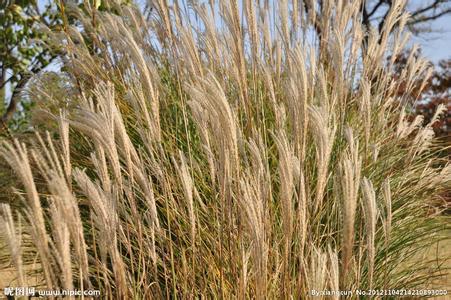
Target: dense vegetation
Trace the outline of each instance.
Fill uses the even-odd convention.
[[[413,259],[426,247],[449,236],[450,224],[440,215],[432,212],[444,191],[451,188],[451,165],[439,154],[445,147],[434,138],[433,126],[445,109],[442,104],[426,123],[421,115],[410,120],[411,98],[419,84],[426,85],[431,74],[428,63],[412,49],[400,73],[394,62],[405,49],[409,34],[404,30],[409,17],[403,13],[403,1],[394,1],[380,31],[370,30],[360,22],[360,1],[326,1],[320,16],[293,1],[273,1],[260,6],[247,1],[221,1],[178,6],[158,0],[146,16],[132,6],[115,5],[112,12],[67,6],[64,11],[79,22],[50,35],[54,42],[65,46],[64,69],[56,75],[49,73],[30,82],[29,93],[36,104],[32,112],[34,133],[1,138],[2,176],[12,176],[11,184],[0,186],[8,204],[0,204],[0,220],[6,225],[1,236],[1,263],[11,263],[20,286],[37,277],[42,288],[99,288],[109,298],[193,298],[200,295],[210,298],[306,298],[309,290],[431,288],[434,278],[442,274],[440,257],[430,261]]]

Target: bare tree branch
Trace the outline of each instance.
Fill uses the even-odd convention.
[[[429,16],[411,20],[412,21],[408,22],[408,25],[413,25],[424,22],[435,20],[449,13],[451,13],[451,8],[449,8],[437,14]]]
[[[32,76],[29,72],[29,74],[23,76],[14,89],[14,90],[10,99],[10,102],[5,112],[0,120],[0,130],[7,128],[7,124],[14,114],[17,108],[18,98],[19,95],[22,90],[31,77]]]
[[[51,55],[53,56],[49,59],[49,63],[45,65],[36,65],[32,62],[31,65],[35,65],[26,73],[21,74],[21,78],[17,84],[14,88],[7,108],[0,120],[0,130],[1,130],[7,127],[7,124],[14,114],[17,109],[18,100],[21,92],[28,82],[31,77],[36,74],[43,70],[46,66],[50,64],[56,59],[57,55]],[[45,55],[44,51],[34,59],[35,62],[38,61],[40,56]]]
[[[418,7],[411,10],[410,14],[412,18],[408,23],[410,25],[414,25],[425,22],[431,21],[439,18],[447,14],[451,13],[451,7],[446,4],[451,3],[451,0],[435,0],[427,5],[423,7]],[[369,27],[371,23],[378,22],[372,17],[379,17],[376,19],[383,19],[377,23],[377,27],[380,33],[385,23],[385,19],[387,16],[392,6],[392,0],[379,0],[377,1],[364,1],[362,4],[362,23],[367,27]],[[386,4],[389,6],[388,10],[383,13],[383,17],[382,15],[384,4]],[[369,3],[374,3],[370,11],[368,9]]]
[[[389,6],[387,10],[382,18],[381,22],[379,22],[378,26],[378,30],[380,34],[381,33],[385,24],[387,16],[388,16],[392,8],[393,4],[392,0],[385,1],[388,5]]]
[[[431,10],[437,9],[439,5],[445,3],[450,2],[447,0],[435,0],[434,2],[427,6],[423,8],[417,10],[411,13],[411,16],[414,17],[421,14],[425,13]]]
[[[379,7],[387,1],[383,0],[380,0],[373,8],[368,14],[367,12],[367,15],[368,19],[375,14],[375,13],[379,8]],[[366,11],[366,8],[365,9]]]
[[[368,12],[366,6],[364,2],[363,1],[361,5],[362,15],[362,22],[368,30],[371,25],[370,20],[371,15]],[[383,0],[379,2],[379,3],[383,2]]]

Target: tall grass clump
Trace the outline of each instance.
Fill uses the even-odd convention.
[[[324,1],[322,7],[305,6],[302,1],[156,1],[144,15],[131,5],[123,7],[107,1],[117,14],[110,14],[92,9],[80,10],[67,4],[68,17],[79,19],[78,25],[51,35],[54,42],[65,47],[62,91],[49,90],[45,75],[29,87],[30,96],[37,104],[33,114],[34,134],[1,141],[0,155],[14,173],[14,196],[0,210],[5,226],[1,262],[11,264],[21,283],[36,275],[42,288],[99,288],[108,298],[241,298],[308,298],[309,290],[430,288],[433,278],[442,274],[440,260],[418,259],[421,250],[443,238],[449,224],[429,212],[442,191],[451,187],[451,166],[437,157],[441,146],[436,144],[431,127],[442,111],[427,125],[420,118],[409,120],[408,93],[420,79],[426,82],[430,73],[426,61],[413,53],[401,75],[395,76],[394,60],[408,42],[403,1],[394,1],[381,33],[363,26],[360,19],[361,1]],[[402,84],[406,97],[397,95]]]

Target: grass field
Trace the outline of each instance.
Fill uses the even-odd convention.
[[[380,31],[361,23],[361,1],[325,1],[320,15],[294,1],[268,1],[264,6],[252,1],[215,1],[180,6],[159,0],[147,16],[131,5],[114,5],[110,11],[68,6],[66,12],[79,23],[51,33],[52,41],[64,49],[61,73],[42,74],[26,88],[34,103],[30,131],[2,137],[0,144],[1,174],[6,174],[0,186],[0,223],[5,224],[1,241],[0,266],[4,266],[2,284],[15,272],[19,285],[30,281],[27,271],[35,266],[43,288],[96,289],[110,299],[218,298],[229,299],[304,299],[310,290],[407,289],[449,285],[449,281],[434,282],[449,248],[451,224],[445,217],[431,216],[444,192],[451,189],[451,165],[443,153],[449,146],[434,137],[434,125],[447,109],[441,104],[430,121],[412,114],[419,93],[432,73],[428,63],[415,47],[407,49],[409,37],[404,2],[395,0]],[[400,71],[395,62],[407,50],[405,67]]]

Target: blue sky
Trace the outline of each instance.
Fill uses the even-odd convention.
[[[416,43],[421,45],[423,55],[435,63],[442,59],[451,58],[451,14],[440,18],[430,23],[430,28],[432,32],[423,34],[419,36],[413,36],[411,42]],[[411,0],[410,4],[415,7],[427,5],[430,0]],[[38,5],[42,8],[46,4],[57,0],[38,0]],[[6,95],[7,93],[7,99],[10,95],[10,91],[7,85]],[[46,69],[51,69],[55,66],[52,65]],[[140,2],[147,0],[138,0]]]
[[[428,24],[432,32],[422,34],[418,36],[413,36],[411,41],[414,43],[420,44],[423,51],[422,54],[431,60],[436,63],[441,59],[451,58],[451,13],[433,21]],[[428,5],[432,0],[409,0],[408,2],[411,8],[424,7]]]
[[[448,15],[431,22],[431,26],[432,32],[423,34],[419,36],[415,36],[412,38],[412,42],[420,44],[423,50],[423,54],[434,62],[437,62],[441,59],[451,58],[451,15]],[[410,3],[413,7],[423,6],[428,4],[429,0],[411,0]],[[53,0],[38,0],[38,3],[41,5],[48,2]]]
[[[447,15],[433,22],[431,25],[433,32],[424,34],[417,37],[413,37],[412,41],[421,45],[423,50],[423,54],[434,62],[436,62],[441,59],[451,58],[451,15]]]
[[[420,44],[424,55],[435,63],[442,59],[451,58],[451,15],[449,15],[442,17],[437,20],[431,22],[430,25],[432,32],[430,33],[425,33],[418,36],[414,36],[411,42]],[[411,7],[422,7],[428,4],[431,0],[409,0]],[[38,0],[38,3],[41,5],[50,1],[56,1],[54,0]],[[146,0],[138,0],[140,2]]]

